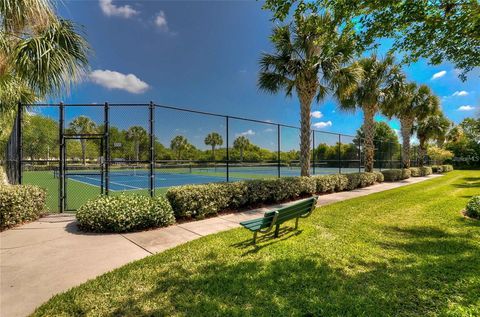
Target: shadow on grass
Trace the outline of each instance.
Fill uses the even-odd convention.
[[[449,233],[433,227],[386,227],[386,238],[373,243],[372,247],[389,248],[388,252],[381,251],[378,255],[383,258],[366,261],[363,255],[348,257],[348,264],[341,262],[333,262],[321,254],[302,257],[296,256],[294,249],[284,254],[276,254],[277,259],[263,258],[242,258],[238,261],[220,261],[214,253],[192,271],[178,263],[172,263],[168,275],[155,273],[145,278],[151,281],[148,288],[141,292],[136,290],[143,285],[130,284],[131,289],[123,289],[125,295],[112,298],[110,316],[155,316],[172,315],[211,316],[215,315],[234,316],[244,315],[257,316],[375,316],[446,315],[458,305],[465,311],[477,302],[478,283],[472,282],[478,274],[478,264],[480,260],[480,247],[468,240],[468,236]],[[82,302],[71,297],[70,307],[79,312],[83,312]],[[125,272],[124,278],[132,278],[142,267],[133,267]],[[145,262],[144,266],[152,266],[155,262]],[[287,234],[273,241],[289,238]],[[103,288],[95,292],[109,291]],[[266,248],[269,244],[260,246]]]
[[[458,188],[476,188],[480,187],[480,177],[466,177],[461,179],[465,182],[461,184],[454,184],[453,186],[457,187]]]

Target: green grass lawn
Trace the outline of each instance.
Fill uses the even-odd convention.
[[[463,218],[460,213],[470,196],[480,193],[480,173],[476,171],[454,171],[440,178],[319,208],[311,217],[300,222],[300,232],[285,230],[279,239],[261,239],[257,247],[247,245],[253,235],[242,228],[205,237],[164,252],[127,265],[54,297],[35,312],[35,316],[162,316],[166,315],[193,316],[384,316],[480,316],[480,221]]]

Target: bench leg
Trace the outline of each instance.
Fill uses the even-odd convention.
[[[253,241],[254,246],[256,244],[257,232],[257,231],[254,232]]]
[[[274,238],[278,238],[280,225],[279,224],[277,225],[276,226],[274,234]]]
[[[298,228],[298,223],[299,219],[297,216],[295,224],[295,230],[299,229]]]

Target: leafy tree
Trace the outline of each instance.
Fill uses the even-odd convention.
[[[33,160],[38,159],[50,159],[51,154],[58,155],[58,124],[54,119],[39,115],[27,115],[24,122],[24,128],[22,141],[23,145],[24,155]]]
[[[240,136],[235,139],[233,144],[233,148],[238,150],[240,154],[240,161],[243,161],[243,157],[245,149],[247,149],[250,145],[250,141],[244,136]]]
[[[389,106],[389,100],[386,96],[390,94],[398,83],[400,69],[394,62],[393,56],[389,55],[382,60],[375,55],[372,56],[360,59],[358,62],[359,67],[363,70],[363,77],[356,87],[340,98],[340,108],[345,111],[354,111],[359,107],[363,112],[364,116],[363,129],[364,133],[365,163],[365,172],[373,172],[374,154],[374,141],[375,127],[374,116],[380,110]]]
[[[445,146],[446,149],[454,153],[455,158],[454,162],[456,166],[466,168],[480,168],[480,118],[476,119],[472,118],[465,118],[460,124],[452,128],[448,133]]]
[[[355,22],[361,50],[373,46],[378,38],[394,38],[392,52],[404,51],[404,62],[414,62],[422,58],[429,59],[430,63],[436,65],[446,61],[452,62],[456,68],[464,70],[459,77],[465,80],[465,73],[480,65],[480,38],[478,34],[480,23],[480,2],[476,0],[442,1],[382,0],[339,0],[335,1],[327,0],[266,0],[264,7],[274,12],[274,19],[284,20],[291,13],[296,16],[311,12],[316,13],[331,10],[336,18]]]
[[[0,2],[0,104],[0,120],[10,132],[12,119],[18,102],[29,104],[48,95],[59,95],[73,84],[77,82],[87,70],[89,46],[72,21],[58,18],[55,13],[53,2],[49,0],[5,0]]]
[[[95,123],[89,117],[83,116],[79,116],[70,122],[68,130],[69,130],[69,133],[76,134],[89,134],[97,132],[97,127]],[[80,139],[81,146],[82,152],[82,159],[83,165],[86,165],[86,139]]]
[[[397,135],[395,131],[385,122],[374,122],[374,145],[377,150],[375,155],[377,160],[385,161],[395,157],[395,155],[399,150],[399,140]],[[356,136],[353,141],[354,144],[360,144],[360,140],[364,140],[365,136],[363,124],[356,132]]]
[[[204,142],[206,145],[210,145],[212,148],[212,157],[214,161],[215,159],[215,148],[216,146],[220,146],[223,144],[223,140],[220,134],[216,133],[217,132],[213,132],[209,134],[208,134],[204,141]]]
[[[143,127],[139,126],[133,126],[128,129],[126,133],[127,137],[127,140],[133,142],[133,146],[134,150],[135,160],[138,161],[140,160],[139,153],[140,155],[140,145],[143,143],[147,143],[148,141],[147,132]]]
[[[270,38],[275,48],[275,54],[263,54],[260,61],[261,69],[257,85],[263,90],[272,93],[277,93],[282,90],[290,97],[294,89],[300,101],[301,130],[300,135],[300,154],[301,175],[308,176],[310,172],[311,118],[310,119],[311,105],[315,97],[317,102],[322,101],[329,92],[333,92],[337,97],[358,81],[361,76],[360,70],[355,66],[346,66],[353,56],[355,45],[352,37],[353,31],[349,25],[340,26],[328,12],[321,15],[297,16],[293,23],[281,26],[275,27]]]
[[[174,137],[171,141],[170,146],[171,150],[175,152],[177,160],[183,159],[182,158],[182,153],[190,149],[191,146],[188,141],[184,136],[179,135]]]
[[[428,116],[423,120],[419,122],[416,128],[417,132],[417,137],[419,141],[419,149],[418,153],[420,166],[423,166],[424,164],[428,141],[433,140],[437,140],[445,137],[448,131],[448,129],[451,123],[443,114],[440,110],[436,114]]]
[[[443,164],[445,160],[451,159],[454,157],[454,153],[448,150],[435,146],[430,146],[427,151],[428,156],[436,163],[434,164]]]
[[[403,80],[403,82],[397,86],[392,95],[390,95],[391,99],[390,106],[383,109],[383,113],[391,118],[394,116],[398,118],[401,124],[401,132],[403,145],[402,150],[402,164],[404,168],[410,168],[410,152],[411,146],[410,141],[413,130],[414,124],[423,120],[428,116],[438,112],[439,108],[438,99],[433,95],[431,90],[428,86],[424,85],[417,86],[415,83],[407,83]]]

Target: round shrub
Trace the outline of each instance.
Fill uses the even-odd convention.
[[[422,176],[421,169],[417,167],[410,167],[409,169],[412,177],[418,177]]]
[[[432,168],[427,166],[428,167],[421,167],[420,170],[422,176],[427,176],[432,174],[433,172],[432,173]]]
[[[471,198],[466,207],[466,212],[467,216],[474,218],[480,219],[480,196],[475,196]]]
[[[316,193],[327,193],[343,191],[347,187],[348,183],[348,177],[343,174],[334,174],[330,175],[323,175],[311,176],[316,182]]]
[[[46,191],[34,185],[0,185],[0,230],[3,230],[18,224],[38,219],[42,214],[46,212]]]
[[[382,183],[384,180],[384,176],[381,172],[377,171],[372,172],[375,174],[376,178],[376,182],[378,183]]]
[[[87,202],[77,210],[76,217],[82,230],[96,232],[128,232],[157,227],[166,226],[175,222],[172,209],[169,203],[165,198],[160,196],[153,198],[135,194],[122,194],[118,196],[100,196]]]
[[[402,180],[410,178],[411,174],[410,169],[392,169],[388,170],[382,170],[381,173],[383,174],[385,181],[395,181]]]
[[[438,174],[443,173],[443,171],[442,166],[438,165],[434,165],[430,167],[432,168],[432,172]]]
[[[446,164],[448,165],[441,165],[443,172],[448,172],[453,171],[453,167],[454,166],[450,165]]]

